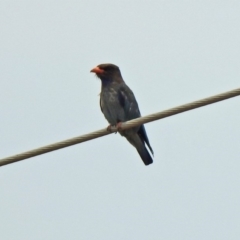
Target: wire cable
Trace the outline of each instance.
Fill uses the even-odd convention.
[[[122,123],[121,130],[128,129],[142,124],[154,121],[174,115],[184,112],[211,104],[231,98],[240,95],[240,88],[213,96],[196,101],[182,105],[166,110],[152,114],[129,121]],[[35,149],[22,153],[8,157],[0,159],[0,166],[2,166],[30,158],[39,155],[60,149],[91,140],[97,138],[110,134],[117,131],[117,127],[111,127],[110,131],[106,128],[96,131],[83,135],[69,139],[63,141],[48,145]]]

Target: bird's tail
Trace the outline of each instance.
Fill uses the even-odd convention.
[[[148,165],[153,163],[153,160],[144,143],[137,133],[136,133],[128,136],[126,136],[127,140],[135,147],[141,158],[145,165]]]
[[[143,142],[143,146],[139,148],[136,148],[139,154],[145,165],[148,165],[153,163],[153,160],[146,147]]]

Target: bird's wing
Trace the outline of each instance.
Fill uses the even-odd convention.
[[[100,97],[100,101],[99,102],[101,111],[103,112],[101,101],[101,95]]]
[[[125,114],[125,121],[126,121],[137,118],[141,116],[138,106],[138,104],[133,93],[129,87],[128,87],[124,82],[118,90],[118,99],[121,106],[124,110]]]
[[[138,129],[138,134],[140,137],[147,145],[153,156],[154,153],[151,146],[148,138],[146,132],[144,125],[141,125],[139,131]]]
[[[138,104],[133,93],[130,89],[126,84],[124,84],[119,88],[118,95],[118,99],[120,103],[120,104],[123,108],[125,113],[125,121],[131,120],[137,118],[141,116],[139,109]],[[150,145],[149,140],[147,136],[146,131],[144,125],[141,125],[138,131],[138,134],[142,140],[142,141],[146,143],[152,154],[153,154],[153,151]]]

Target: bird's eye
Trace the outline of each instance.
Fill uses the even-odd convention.
[[[111,67],[105,67],[104,70],[107,71],[111,70]]]

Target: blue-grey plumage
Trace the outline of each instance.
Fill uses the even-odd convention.
[[[141,116],[139,109],[138,104],[133,93],[129,87],[127,86],[122,78],[121,73],[119,69],[116,65],[110,64],[101,64],[90,71],[93,72],[101,79],[102,84],[100,96],[100,106],[103,113],[110,125],[115,126],[119,123],[123,122],[137,118]],[[153,152],[148,139],[144,125],[141,125],[130,129],[118,132],[123,136],[126,137],[129,142],[135,147],[142,159],[145,165],[149,165],[153,162],[152,158],[147,149],[145,145],[145,142],[153,155]]]

